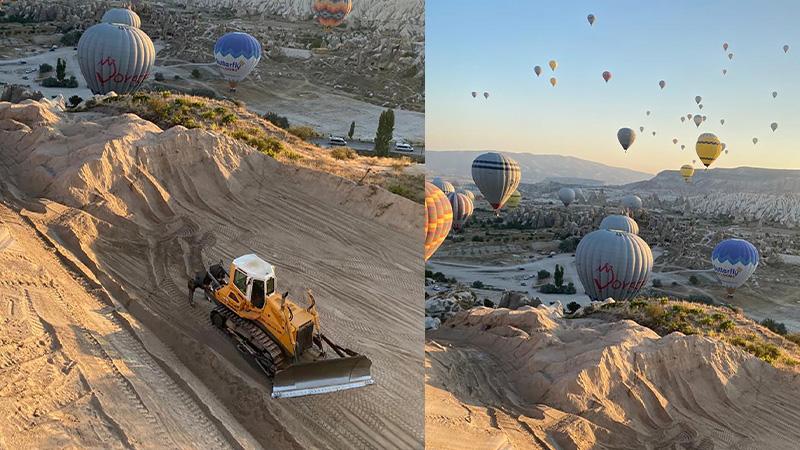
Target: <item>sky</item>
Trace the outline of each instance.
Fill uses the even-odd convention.
[[[681,1],[608,0],[604,1],[440,0],[426,2],[426,149],[431,150],[488,150],[566,155],[651,173],[696,162],[695,167],[703,167],[693,148],[699,134],[711,131],[727,144],[729,154],[723,154],[711,167],[741,167],[800,168],[800,1]],[[625,154],[616,138],[618,128],[631,127],[638,133],[635,144]],[[679,118],[691,113],[708,116],[700,127]],[[550,59],[559,61],[554,74],[547,65]],[[610,71],[613,78],[605,84],[601,72]],[[536,64],[544,68],[538,79],[532,70]],[[591,28],[586,17],[591,13],[597,17]],[[558,78],[557,88],[550,87],[550,76]],[[769,129],[772,121],[780,125],[775,133]],[[662,91],[657,84],[662,78],[668,84]],[[702,111],[693,98],[702,96]],[[787,55],[782,50],[783,44],[791,46]],[[730,44],[727,53],[722,46],[725,41]],[[491,93],[485,101],[483,91]]]

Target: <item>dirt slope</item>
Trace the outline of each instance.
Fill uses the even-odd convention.
[[[721,448],[752,449],[793,449],[800,438],[800,389],[798,374],[774,367],[730,345],[704,337],[674,333],[661,338],[656,333],[629,320],[610,322],[594,319],[563,320],[555,310],[526,307],[516,311],[479,308],[458,315],[443,328],[429,334],[426,349],[426,442],[429,448],[464,448],[464,441],[485,448],[657,449],[664,448],[704,449]],[[452,436],[468,436],[457,440]]]
[[[198,129],[173,128],[164,132],[134,115],[108,116],[97,114],[64,115],[37,104],[0,106],[0,131],[0,172],[20,201],[29,203],[24,214],[63,252],[72,257],[156,336],[224,403],[228,410],[263,446],[273,447],[275,432],[306,446],[337,448],[416,447],[422,442],[422,318],[421,219],[420,206],[382,190],[318,172],[284,166],[235,140]],[[376,386],[328,395],[275,401],[269,398],[269,381],[238,354],[231,344],[208,323],[209,303],[188,306],[186,278],[207,263],[255,252],[276,265],[279,289],[300,300],[305,286],[315,291],[324,331],[336,341],[371,357]]]

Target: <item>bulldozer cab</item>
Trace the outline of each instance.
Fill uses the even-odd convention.
[[[259,310],[263,309],[267,298],[275,292],[275,279],[273,266],[255,255],[250,254],[242,256],[233,260],[231,270],[232,282],[241,297],[239,301],[246,301],[254,308]]]

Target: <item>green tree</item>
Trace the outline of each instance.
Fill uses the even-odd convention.
[[[351,139],[352,139],[355,131],[355,121],[352,121],[350,127],[348,134],[348,138]]]
[[[563,285],[564,269],[561,265],[556,265],[555,269],[554,278],[554,282],[556,287],[561,288]]]
[[[66,61],[60,58],[58,58],[56,68],[56,77],[58,81],[63,82],[65,78],[66,65]]]
[[[382,112],[379,119],[379,123],[375,138],[375,144],[374,151],[377,156],[388,156],[391,142],[393,135],[394,125],[395,121],[394,112],[392,109],[387,109],[386,111]]]
[[[576,302],[572,301],[567,304],[567,310],[569,313],[573,313],[580,309],[580,304],[579,304]]]
[[[49,72],[53,70],[53,66],[47,63],[44,63],[39,66],[39,72],[40,74],[44,74]]]
[[[83,98],[77,95],[73,95],[68,99],[70,104],[73,108],[75,107],[83,101]]]

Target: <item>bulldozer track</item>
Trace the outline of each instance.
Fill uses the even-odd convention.
[[[248,342],[251,342],[255,347],[268,355],[272,362],[272,376],[276,371],[286,367],[287,362],[281,349],[261,328],[249,321],[241,318],[228,308],[222,305],[217,305],[212,312],[217,312],[234,324],[236,328],[244,330],[249,334],[251,338]]]

